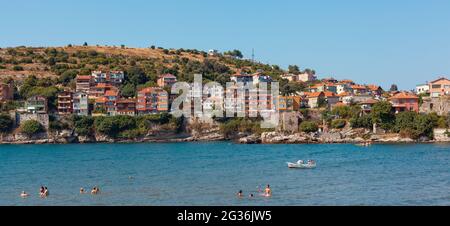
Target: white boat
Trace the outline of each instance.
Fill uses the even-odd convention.
[[[300,160],[295,163],[287,162],[288,166],[288,168],[297,169],[312,169],[316,168],[316,163],[313,161],[308,161],[308,163],[304,163],[304,161],[302,160]]]

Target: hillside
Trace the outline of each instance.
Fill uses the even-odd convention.
[[[69,46],[63,47],[24,47],[4,48],[0,49],[0,78],[4,79],[9,77],[19,82],[30,75],[34,75],[39,78],[61,79],[67,81],[74,77],[75,74],[88,74],[94,70],[124,70],[125,72],[138,71],[147,77],[142,82],[154,81],[159,73],[171,73],[177,76],[180,81],[190,81],[193,73],[203,73],[207,79],[214,80],[226,80],[224,77],[241,69],[253,72],[259,69],[269,74],[277,76],[284,72],[277,66],[271,66],[231,57],[220,55],[214,56],[210,56],[204,51],[185,49],[143,48],[137,48],[102,46]]]

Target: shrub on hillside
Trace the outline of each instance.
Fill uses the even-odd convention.
[[[342,119],[336,119],[331,122],[331,127],[335,129],[340,129],[344,128],[346,124],[346,120]]]
[[[300,124],[300,130],[307,133],[314,132],[318,131],[318,127],[317,123],[308,121],[305,121]]]
[[[37,121],[35,120],[28,120],[23,123],[20,128],[21,132],[29,136],[35,135],[37,134],[45,131],[44,127]]]

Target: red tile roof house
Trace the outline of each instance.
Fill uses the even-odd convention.
[[[311,93],[304,93],[308,96],[305,97],[308,99],[308,106],[311,108],[318,108],[321,101],[325,101],[325,96],[324,92],[315,92]]]
[[[352,85],[350,88],[352,89],[353,93],[357,95],[360,94],[366,94],[367,92],[367,88],[365,86],[361,85]]]
[[[164,74],[159,76],[157,82],[158,86],[163,88],[164,87],[170,87],[175,83],[177,82],[177,77],[171,74]]]
[[[89,75],[78,75],[76,78],[76,92],[84,92],[88,93],[92,84],[93,84],[93,80],[91,76]]]
[[[373,99],[368,99],[368,100],[361,102],[360,101],[362,111],[366,113],[372,112],[371,111],[371,110],[374,104],[378,103],[380,101]]]
[[[155,113],[168,112],[169,108],[169,100],[168,93],[163,89],[159,87],[148,87],[138,91],[137,105],[136,108],[138,114],[141,115],[150,114]]]
[[[117,115],[125,115],[134,116],[136,113],[136,99],[132,98],[128,99],[122,98],[124,99],[118,99],[116,102],[116,109]]]
[[[403,111],[410,111],[419,112],[419,98],[415,95],[410,93],[404,92],[400,92],[396,94],[389,98],[389,100],[395,110],[395,114]]]
[[[371,94],[377,96],[381,96],[381,95],[383,91],[383,90],[380,86],[374,85],[367,85],[367,87]]]
[[[329,107],[330,107],[338,103],[340,99],[341,98],[334,93],[329,91],[325,91],[324,93],[325,99],[326,100]]]
[[[117,110],[116,106],[116,102],[119,96],[119,94],[117,90],[108,90],[110,91],[106,91],[105,95],[103,96],[107,99],[105,103],[106,111],[108,115],[116,115]]]

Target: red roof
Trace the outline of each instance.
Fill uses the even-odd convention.
[[[159,78],[175,78],[177,77],[172,74],[168,74],[170,73],[167,74],[159,75]]]
[[[105,92],[105,96],[117,96],[118,95],[118,91],[116,90],[109,90]]]
[[[366,87],[361,85],[352,85],[351,88],[354,89],[366,89]]]
[[[390,99],[419,99],[418,96],[415,95],[410,93],[405,92],[401,92],[399,93],[398,93],[389,98]]]
[[[335,97],[336,96],[335,93],[327,91],[326,91],[324,92],[323,92],[326,97]]]
[[[343,92],[339,94],[336,96],[342,97],[352,95],[347,92]]]
[[[309,98],[313,97],[312,98],[318,97],[323,94],[325,93],[323,92],[311,92],[313,93],[308,93],[307,97],[308,96]]]
[[[75,78],[78,80],[78,79],[85,80],[90,80],[91,78],[91,76],[89,75],[79,75]]]
[[[382,87],[375,85],[368,85],[367,87],[372,91],[376,91],[380,89]]]
[[[380,101],[373,99],[369,99],[367,100],[366,100],[360,103],[363,104],[374,104]]]

